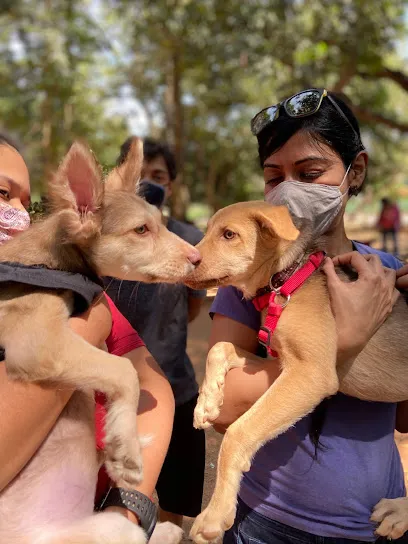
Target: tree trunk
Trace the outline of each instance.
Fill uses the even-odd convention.
[[[182,75],[181,62],[181,55],[176,45],[172,51],[167,66],[165,100],[165,109],[167,129],[167,138],[174,151],[178,170],[178,174],[177,179],[174,183],[171,206],[171,211],[173,216],[181,220],[185,219],[189,200],[189,196],[187,187],[183,186],[184,156],[184,133],[183,106],[181,102],[181,79]]]
[[[50,98],[47,94],[44,99],[42,106],[42,138],[41,145],[42,149],[43,169],[45,175],[44,178],[46,180],[52,171],[53,165],[52,148],[51,150],[52,134],[53,130],[52,123],[52,114],[50,102]]]
[[[212,215],[219,208],[217,207],[218,201],[216,188],[217,174],[217,162],[215,158],[210,161],[206,183],[206,197],[207,203],[211,210]]]
[[[343,67],[339,74],[338,79],[334,87],[333,86],[333,91],[337,93],[342,93],[344,88],[351,80],[354,76],[356,72],[356,68],[353,63],[349,63]]]
[[[65,53],[68,59],[69,71],[68,75],[70,88],[65,102],[63,105],[63,117],[64,133],[67,140],[71,143],[73,136],[72,131],[74,115],[73,94],[74,96],[73,83],[75,77],[76,67],[76,62],[75,57],[73,54],[73,47],[71,30],[68,30],[69,26],[64,29],[65,33]],[[73,23],[75,16],[76,4],[77,4],[76,0],[71,0],[65,4],[65,20],[68,25]]]
[[[55,114],[54,116],[53,89],[49,82],[45,79],[43,88],[44,98],[41,108],[41,116],[42,130],[41,149],[43,168],[43,174],[42,179],[47,180],[53,171],[55,165],[54,140],[54,132]],[[49,38],[44,36],[44,47],[41,60],[41,65],[44,76],[52,71],[50,59],[52,48]],[[52,0],[46,0],[44,6],[46,12],[51,13],[53,7]]]

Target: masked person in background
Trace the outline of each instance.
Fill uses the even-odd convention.
[[[200,513],[203,489],[205,460],[205,431],[193,429],[193,415],[198,395],[198,388],[193,367],[186,351],[187,333],[188,324],[198,316],[206,292],[193,290],[183,285],[155,284],[148,285],[140,282],[119,281],[106,278],[107,291],[119,309],[137,331],[169,380],[173,390],[176,405],[173,432],[168,452],[156,488],[160,506],[159,517],[160,521],[171,521],[181,527],[183,516],[195,517]],[[165,144],[146,139],[144,143],[144,164],[139,194],[161,210],[171,195],[173,183],[176,177],[176,166],[174,156]],[[202,239],[202,233],[194,227],[170,217],[164,220],[168,229],[194,246]],[[128,153],[132,137],[122,144],[118,165],[124,161]]]

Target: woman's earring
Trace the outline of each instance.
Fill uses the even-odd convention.
[[[350,186],[348,192],[349,196],[357,196],[360,191],[360,187],[356,186]]]

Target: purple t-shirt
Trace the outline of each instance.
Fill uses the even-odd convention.
[[[270,519],[319,536],[343,538],[374,542],[374,524],[369,521],[374,506],[383,498],[395,498],[405,496],[404,476],[398,451],[394,439],[396,404],[361,401],[339,393],[330,399],[320,441],[323,446],[319,448],[317,458],[314,459],[315,449],[309,438],[310,415],[305,417],[286,432],[268,443],[256,454],[249,472],[245,473],[241,484],[240,497],[251,508]],[[219,290],[211,308],[211,313],[219,313],[258,331],[260,324],[260,315],[250,301],[245,301],[238,290],[228,287]],[[356,242],[354,248],[362,254],[375,253],[379,255],[384,266],[395,269],[400,268],[401,263],[394,257]]]

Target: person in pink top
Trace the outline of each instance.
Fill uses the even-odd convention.
[[[387,252],[388,243],[388,238],[391,238],[393,243],[393,250],[394,255],[398,255],[398,233],[400,229],[400,211],[398,205],[387,198],[383,198],[381,201],[382,205],[378,222],[378,228],[382,234],[383,240],[383,244],[382,251]]]
[[[137,491],[148,497],[152,496],[166,455],[171,436],[174,413],[174,399],[170,385],[159,367],[137,334],[108,297],[99,296],[85,313],[71,318],[68,322],[74,331],[94,346],[102,347],[105,342],[110,352],[130,359],[138,373],[141,393],[137,418],[140,435],[154,435],[154,442],[143,449],[144,478]],[[0,412],[2,416],[0,423],[0,478],[0,493],[20,472],[30,461],[46,438],[74,392],[64,389],[45,387],[32,383],[12,382],[7,375],[5,365],[0,363]],[[0,134],[0,243],[7,243],[7,240],[29,227],[30,219],[27,209],[30,203],[30,188],[29,173],[24,160],[14,143],[5,135]],[[103,447],[103,420],[104,414],[103,397],[97,394],[96,423],[96,447]],[[103,497],[109,486],[109,481],[102,469],[98,483],[97,500]],[[119,511],[134,523],[143,525],[134,513],[121,507],[113,507],[109,510]]]

